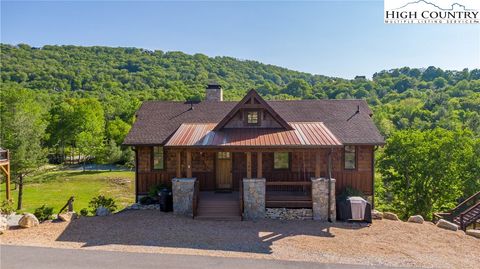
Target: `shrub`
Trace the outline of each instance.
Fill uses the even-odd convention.
[[[94,214],[96,214],[97,209],[102,206],[108,209],[112,212],[116,210],[118,208],[117,207],[114,200],[112,198],[108,198],[102,195],[99,196],[95,197],[94,197],[89,203],[90,208],[93,210],[90,211]]]
[[[88,209],[86,208],[82,208],[80,211],[80,215],[83,216],[87,216],[88,214]]]
[[[7,215],[7,216],[15,212],[12,201],[4,200],[1,205],[0,208],[0,213],[3,215]]]
[[[149,205],[155,203],[154,199],[153,199],[149,196],[145,196],[141,198],[140,199],[140,204],[145,205]]]
[[[154,186],[149,189],[148,196],[154,199],[158,199],[158,192],[165,188],[167,188],[169,187],[165,184],[160,184],[155,186]]]
[[[350,187],[345,187],[342,191],[338,197],[338,200],[343,201],[341,200],[346,200],[348,197],[353,196],[359,196],[365,199],[366,199],[366,197],[363,192],[357,189]]]
[[[43,221],[47,220],[51,218],[53,214],[53,207],[47,207],[46,205],[42,205],[42,206],[36,209],[35,210],[34,214],[37,218],[39,221]]]

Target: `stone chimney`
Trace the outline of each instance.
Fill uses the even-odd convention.
[[[222,86],[217,83],[209,83],[206,89],[206,96],[205,100],[208,101],[223,101],[223,91],[221,87]]]

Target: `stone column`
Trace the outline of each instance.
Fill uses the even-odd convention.
[[[246,219],[252,220],[265,218],[265,190],[266,178],[243,178],[243,198],[244,208],[243,217]]]
[[[172,178],[173,210],[175,215],[183,215],[193,217],[193,209],[192,207],[194,191],[195,186],[196,178]]]
[[[329,181],[327,178],[311,178],[312,184],[312,199],[313,219],[315,220],[328,221],[328,197],[329,193],[328,189]],[[335,187],[335,179],[331,178],[331,193],[330,200],[331,206],[330,217],[332,221],[336,221],[336,210]]]

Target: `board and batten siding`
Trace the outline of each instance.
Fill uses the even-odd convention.
[[[372,195],[373,185],[373,166],[374,146],[357,146],[357,169],[349,170],[344,169],[344,163],[343,149],[339,148],[333,149],[332,158],[332,177],[336,179],[336,193],[340,192],[347,186],[360,190],[367,195]],[[152,170],[151,164],[152,160],[152,147],[144,146],[137,146],[138,165],[137,176],[137,195],[147,194],[152,187],[161,184],[171,185],[171,179],[176,177],[176,149],[165,149],[165,170]],[[309,181],[314,176],[315,166],[315,151],[307,149],[303,151],[295,151],[290,153],[290,168],[279,170],[273,169],[273,152],[264,152],[262,157],[263,175],[267,181]],[[208,150],[192,149],[192,175],[199,180],[200,189],[206,191],[215,191],[215,150]],[[246,157],[244,152],[233,152],[232,157],[232,177],[234,190],[238,190],[240,180],[246,177]],[[328,157],[329,149],[321,149],[321,177],[327,177]],[[257,176],[257,153],[252,152],[252,177]],[[185,176],[186,153],[182,152],[181,157],[181,168],[182,176]]]

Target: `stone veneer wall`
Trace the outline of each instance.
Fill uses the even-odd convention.
[[[252,220],[265,218],[265,188],[266,182],[265,178],[255,179],[257,178],[243,178],[243,199],[244,207],[243,218]]]
[[[173,178],[172,181],[173,206],[174,214],[181,215],[189,216],[193,217],[193,209],[192,207],[194,191],[195,186],[196,178]]]
[[[313,212],[312,214],[312,209],[306,208],[295,209],[283,208],[266,208],[266,218],[284,220],[312,220]]]
[[[312,178],[312,199],[313,219],[315,220],[328,221],[328,196],[329,192],[328,190],[329,180],[326,178]],[[336,210],[335,187],[335,179],[331,178],[331,195],[330,199],[331,207],[330,216],[332,221],[336,221]]]

